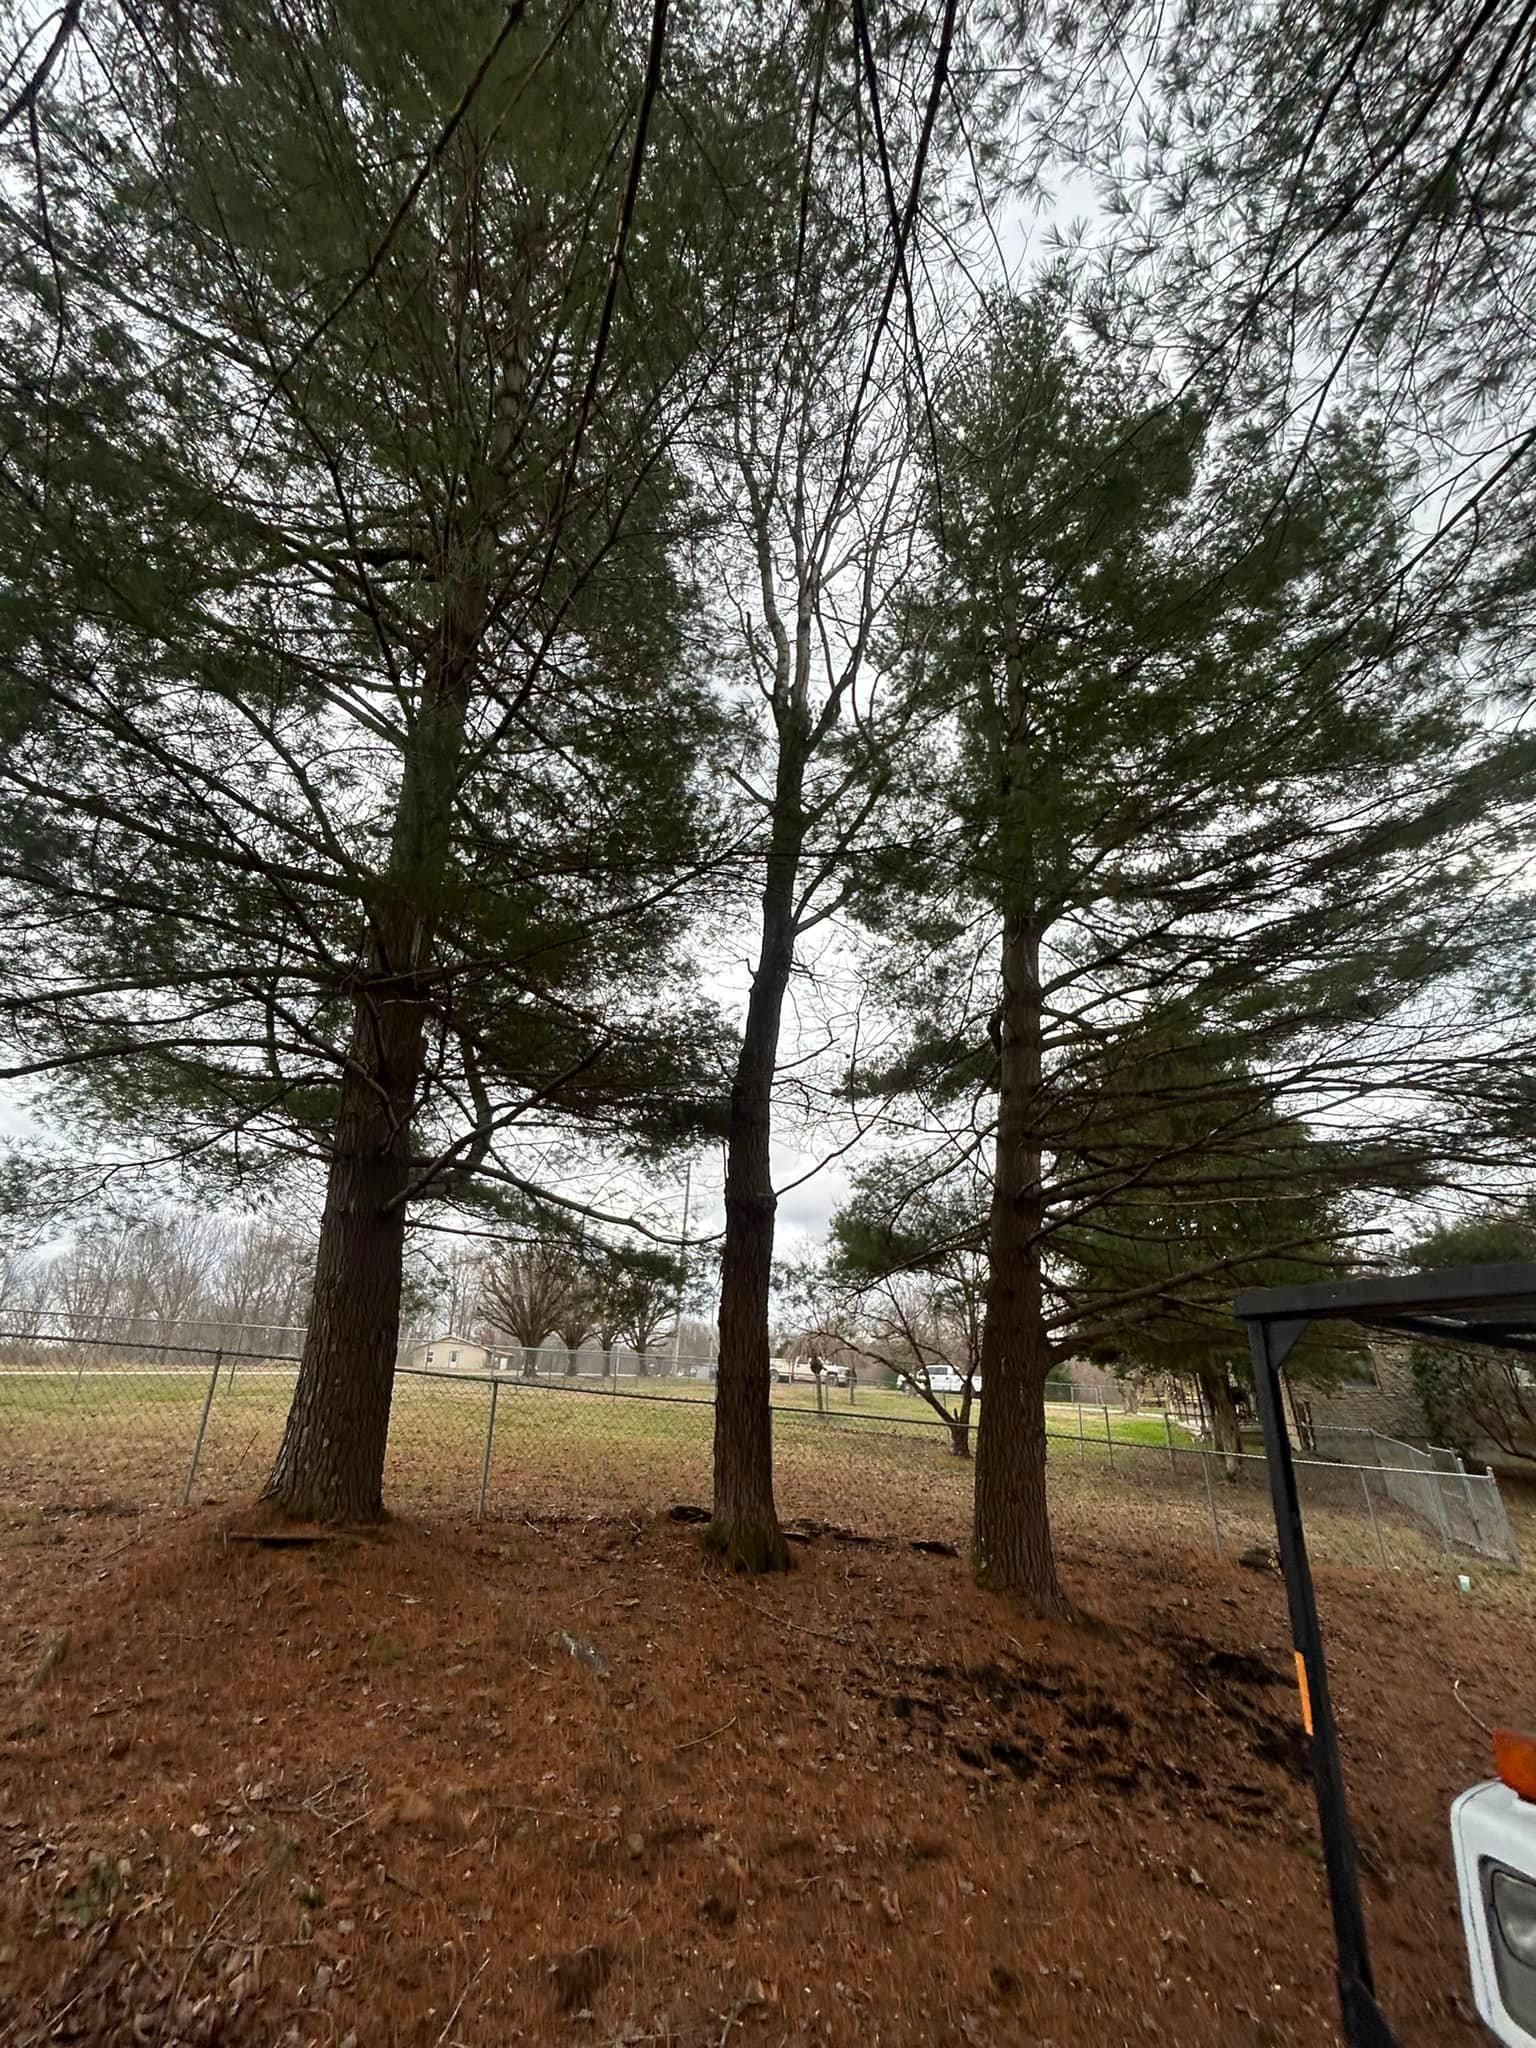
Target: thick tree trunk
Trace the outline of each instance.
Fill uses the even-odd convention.
[[[538,1357],[537,1347],[526,1343],[523,1347],[522,1376],[527,1382],[537,1379]]]
[[[776,1206],[770,1155],[772,1100],[782,1008],[793,961],[795,880],[803,828],[800,809],[803,762],[781,739],[773,837],[763,898],[760,950],[729,1104],[714,1442],[714,1513],[705,1541],[742,1571],[788,1570],[789,1550],[781,1529],[774,1500],[768,1323]]]
[[[1221,1454],[1224,1477],[1230,1483],[1236,1483],[1240,1475],[1241,1436],[1233,1390],[1225,1370],[1200,1369],[1199,1376],[1211,1424],[1213,1443]]]
[[[636,1364],[636,1379],[648,1376],[647,1350],[644,1344],[638,1344],[635,1348]]]
[[[570,1345],[567,1348],[567,1356],[564,1370],[567,1377],[575,1377],[578,1373],[578,1346]]]
[[[405,1212],[402,1194],[408,1182],[410,1118],[422,1056],[421,1005],[376,994],[354,1033],[355,1066],[345,1072],[318,1244],[312,1305],[298,1380],[281,1444],[263,1496],[284,1517],[321,1522],[376,1522],[383,1514],[382,1482],[398,1342]],[[367,1052],[369,1073],[357,1072]]]
[[[1043,1307],[1041,1235],[1043,1214],[1039,1100],[1043,1072],[1038,937],[1024,917],[1010,914],[1004,924],[1000,1075],[995,1167],[989,1222],[989,1265],[981,1349],[981,1413],[977,1437],[973,1553],[978,1584],[1016,1597],[1039,1617],[1066,1618],[1072,1611],[1057,1578],[1047,1504],[1044,1390],[1052,1358]]]
[[[453,808],[485,587],[458,562],[444,562],[444,609],[414,729],[405,749],[388,868],[379,878],[339,1103],[317,1252],[313,1301],[295,1393],[277,1457],[262,1496],[283,1517],[330,1522],[377,1521],[383,1513],[383,1474],[398,1342],[406,1208],[412,1173],[412,1126],[423,1069],[429,996],[423,982],[433,954],[437,899],[451,851]]]

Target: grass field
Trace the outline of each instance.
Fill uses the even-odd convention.
[[[402,1373],[397,1380],[385,1483],[390,1501],[407,1512],[467,1517],[483,1509],[488,1519],[559,1514],[645,1514],[678,1502],[705,1504],[711,1498],[712,1388],[696,1379],[623,1381],[616,1393],[593,1381],[498,1379],[493,1387],[480,1377]],[[174,1506],[183,1500],[209,1388],[204,1370],[0,1370],[0,1498],[25,1503],[89,1499]],[[784,1517],[964,1546],[968,1542],[973,1464],[953,1454],[950,1431],[910,1395],[870,1388],[817,1409],[812,1386],[775,1387],[775,1481]],[[1187,1433],[1159,1416],[1126,1415],[1102,1410],[1058,1404],[1046,1411],[1053,1516],[1064,1529],[1116,1530],[1120,1540],[1149,1554],[1178,1544],[1229,1554],[1269,1541],[1272,1526],[1261,1464],[1248,1464],[1234,1487]],[[242,1365],[221,1371],[197,1454],[191,1500],[234,1500],[257,1492],[277,1448],[294,1381],[294,1367]],[[1441,1569],[1463,1562],[1377,1487],[1368,1500],[1357,1471],[1311,1466],[1300,1473],[1312,1547],[1319,1560]]]

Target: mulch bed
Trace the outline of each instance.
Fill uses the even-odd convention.
[[[1190,1551],[1073,1541],[1065,1569],[1090,1625],[1042,1628],[974,1588],[959,1558],[806,1528],[787,1581],[744,1583],[703,1558],[696,1530],[667,1516],[478,1529],[394,1522],[378,1538],[278,1547],[228,1539],[250,1525],[225,1508],[152,1518],[60,1508],[0,1527],[0,2044],[284,2044],[284,2048],[489,2048],[512,2041],[734,2048],[783,2043],[1310,2048],[1336,2040],[1328,1922],[1279,1581]],[[1383,2001],[1407,2048],[1475,2048],[1445,1821],[1450,1798],[1487,1770],[1480,1722],[1530,1713],[1536,1625],[1440,1584],[1341,1570],[1319,1575]]]

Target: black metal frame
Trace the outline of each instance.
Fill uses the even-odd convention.
[[[1338,1992],[1345,2039],[1350,2048],[1399,2048],[1376,2000],[1337,1739],[1280,1378],[1287,1357],[1313,1321],[1341,1319],[1391,1331],[1536,1352],[1536,1263],[1523,1262],[1247,1291],[1236,1296],[1235,1313],[1248,1327],[1258,1409],[1264,1437],[1276,1533],[1309,1732],[1312,1769],[1336,1943]]]

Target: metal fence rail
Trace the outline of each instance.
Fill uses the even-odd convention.
[[[162,1505],[253,1496],[270,1468],[293,1393],[296,1357],[0,1331],[0,1500],[24,1504],[101,1499]],[[403,1367],[397,1370],[386,1467],[386,1494],[403,1512],[491,1518],[644,1512],[711,1499],[713,1389],[676,1380],[509,1374]],[[972,1461],[955,1452],[972,1442],[911,1398],[871,1389],[816,1398],[802,1387],[774,1389],[775,1485],[786,1522],[824,1522],[877,1534],[968,1543],[972,1503]],[[1231,1556],[1273,1541],[1264,1457],[1224,1455],[1162,1416],[1117,1417],[1087,1407],[1058,1413],[1047,1432],[1049,1490],[1056,1525],[1085,1544],[1186,1544]],[[1426,1570],[1473,1556],[1519,1564],[1497,1483],[1483,1474],[1385,1464],[1378,1458],[1299,1460],[1297,1468],[1313,1551],[1320,1561]]]

